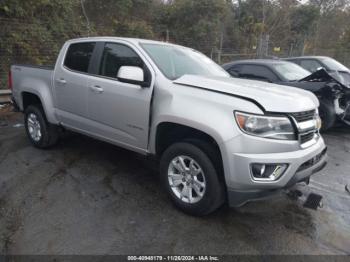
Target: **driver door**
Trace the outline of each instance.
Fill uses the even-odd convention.
[[[147,150],[150,114],[150,108],[152,93],[152,84],[148,87],[142,87],[136,84],[127,83],[119,81],[117,77],[119,70],[122,66],[136,66],[143,69],[146,78],[151,76],[144,61],[141,57],[140,53],[128,45],[123,43],[112,42],[108,43],[104,43],[94,75],[89,77],[88,86],[88,112],[89,118],[92,122],[92,132],[106,140],[112,141],[122,146],[129,147],[136,149]]]

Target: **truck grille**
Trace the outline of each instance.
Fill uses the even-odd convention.
[[[295,113],[290,114],[290,115],[295,121],[298,128],[298,135],[299,141],[302,147],[306,147],[311,145],[313,143],[307,143],[312,140],[316,137],[318,136],[318,129],[315,127],[314,129],[302,130],[299,124],[303,122],[310,121],[314,120],[316,112],[315,110],[309,110],[311,111],[307,111]]]
[[[291,116],[298,122],[302,122],[306,121],[311,120],[314,118],[315,114],[315,110],[312,110],[308,111],[300,112],[296,113],[292,113]]]
[[[314,131],[309,133],[304,134],[300,134],[300,143],[303,144],[304,144],[309,141],[313,139],[315,135],[315,132]]]

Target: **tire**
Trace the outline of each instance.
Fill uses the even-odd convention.
[[[28,137],[30,141],[35,147],[43,149],[48,148],[56,144],[59,136],[58,127],[49,123],[46,118],[44,111],[40,105],[29,105],[25,111],[24,120],[26,132]]]
[[[326,132],[327,131],[335,125],[337,118],[334,107],[333,103],[330,101],[324,100],[320,100],[320,104],[319,111],[320,117],[322,121],[322,125],[321,130],[322,132]]]
[[[198,216],[204,216],[218,209],[225,202],[225,187],[223,181],[219,177],[219,171],[215,166],[214,162],[202,148],[193,143],[187,142],[182,142],[176,143],[167,148],[163,154],[160,161],[160,172],[162,182],[171,200],[179,209],[188,214]],[[175,168],[175,166],[181,166],[180,156],[182,158],[184,165],[188,168],[192,160],[194,165],[193,174],[188,170],[185,172],[180,172],[180,168]],[[190,176],[198,172],[198,170],[203,171],[196,176]],[[204,181],[204,187],[197,186],[199,181],[202,186]]]

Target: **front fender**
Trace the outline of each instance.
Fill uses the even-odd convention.
[[[156,136],[157,128],[160,124],[165,122],[182,125],[188,127],[198,130],[208,135],[214,139],[219,146],[229,140],[241,134],[234,117],[234,110],[256,113],[262,113],[261,109],[249,101],[213,92],[205,91],[198,89],[178,86],[170,92],[162,90],[156,90],[155,95],[150,137],[149,150],[152,154],[156,152]]]

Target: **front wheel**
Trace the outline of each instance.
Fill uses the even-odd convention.
[[[36,147],[44,149],[54,145],[58,139],[58,130],[57,126],[50,124],[46,119],[45,115],[41,106],[37,105],[29,105],[25,111],[25,127],[27,135],[31,143]]]
[[[172,145],[163,153],[160,165],[160,170],[163,182],[168,193],[171,199],[176,206],[183,211],[192,215],[202,216],[211,213],[222,205],[225,198],[223,182],[219,179],[217,171],[213,162],[209,157],[207,153],[195,145],[190,143],[181,142]]]

